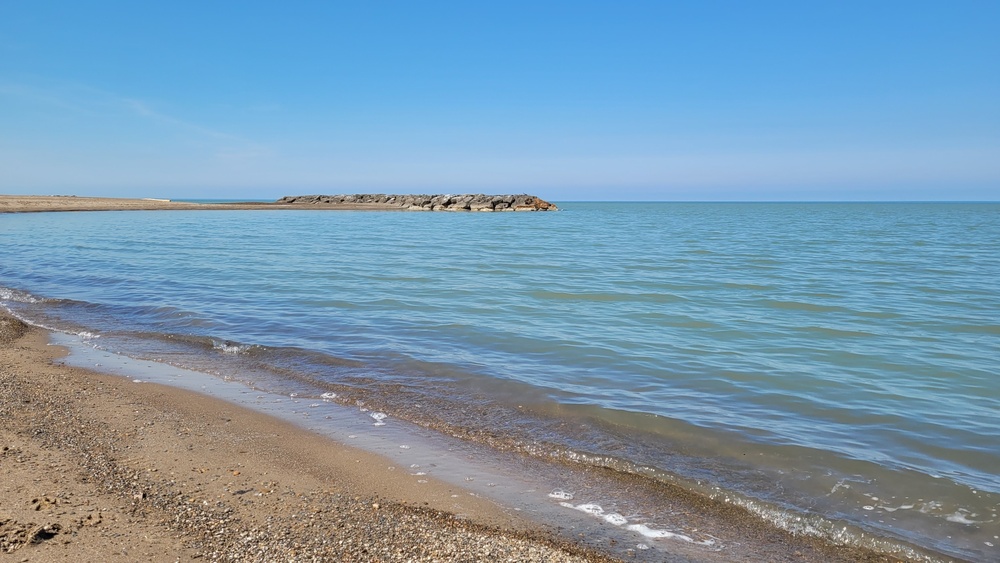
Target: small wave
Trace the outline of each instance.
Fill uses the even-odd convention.
[[[725,282],[721,286],[731,289],[739,289],[757,291],[770,291],[775,289],[774,286],[749,283]]]
[[[793,534],[823,538],[836,544],[863,547],[879,552],[901,557],[907,560],[928,562],[937,560],[906,545],[888,539],[871,536],[853,528],[816,515],[804,516],[762,502],[737,495],[727,493],[711,497],[740,507],[770,523]]]
[[[225,354],[240,355],[246,354],[248,352],[253,348],[253,345],[235,343],[227,340],[223,341],[219,341],[213,340],[212,345],[213,349],[220,351]]]
[[[870,332],[855,330],[848,330],[829,327],[817,326],[802,327],[803,332],[819,335],[823,337],[846,338],[869,338],[877,336]]]
[[[980,324],[976,325],[970,324],[966,324],[962,325],[951,325],[946,328],[952,332],[959,333],[988,335],[995,336],[1000,336],[1000,325],[994,324]]]
[[[8,301],[13,302],[34,304],[46,302],[47,300],[43,298],[36,297],[29,293],[22,291],[4,287],[0,287],[0,301]]]
[[[101,338],[100,334],[84,330],[80,331],[69,330],[55,327],[34,320],[24,316],[4,305],[0,304],[0,309],[2,309],[8,314],[27,324],[47,331],[75,335],[85,341]]]
[[[537,299],[548,300],[560,300],[594,302],[633,302],[670,303],[687,301],[687,299],[678,295],[667,293],[609,293],[592,292],[586,293],[543,291],[534,291],[530,294]]]
[[[796,301],[787,301],[771,299],[767,299],[757,302],[762,306],[771,308],[796,311],[819,312],[851,312],[850,310],[840,306],[821,305],[821,304]]]

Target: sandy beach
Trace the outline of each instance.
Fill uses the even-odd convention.
[[[431,479],[416,487],[412,476],[395,470],[389,460],[333,441],[260,413],[189,391],[98,373],[62,364],[65,349],[49,345],[48,333],[0,312],[0,473],[0,553],[12,554],[17,561],[186,561],[200,559],[219,561],[617,561],[611,545],[606,554],[584,538],[572,538],[454,486]],[[667,561],[896,561],[886,556],[780,532],[735,509],[722,509],[710,502],[702,507],[708,520],[716,518],[717,533],[742,537],[725,551],[693,551],[680,542],[672,554],[626,550],[626,560]]]
[[[271,203],[259,202],[206,204],[174,201],[156,198],[124,198],[86,197],[67,195],[0,195],[0,213],[79,211],[116,211],[139,210],[184,210],[207,209],[252,209],[278,207]]]
[[[17,561],[186,561],[200,558],[227,561],[610,561],[607,557],[567,543],[490,503],[434,480],[415,488],[410,477],[393,471],[384,459],[328,440],[272,418],[191,392],[104,375],[59,364],[61,349],[48,345],[47,333],[5,315],[0,318],[0,421],[0,552]]]

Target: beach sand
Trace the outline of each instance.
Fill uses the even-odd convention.
[[[46,212],[65,211],[110,211],[133,210],[183,210],[206,209],[253,209],[273,207],[285,207],[267,203],[234,203],[206,204],[172,201],[164,199],[144,199],[66,196],[59,195],[49,196],[25,195],[0,195],[0,213]]]
[[[416,487],[410,476],[390,470],[390,461],[331,441],[265,415],[186,391],[109,376],[60,364],[61,349],[48,345],[47,333],[0,313],[0,530],[0,551],[13,561],[186,561],[199,558],[229,561],[603,561],[612,560],[563,541],[491,503],[433,479]]]
[[[411,475],[391,469],[392,462],[254,411],[188,391],[101,374],[61,363],[66,350],[49,344],[48,333],[0,312],[0,521],[0,552],[17,561],[288,561],[614,561],[612,554],[640,561],[892,561],[896,559],[781,532],[734,507],[722,508],[709,501],[701,506],[705,517],[719,511],[718,532],[729,538],[726,551],[693,551],[683,541],[665,551],[601,550],[586,538],[560,536],[560,530],[525,520],[513,512],[452,485],[431,479],[416,486]]]

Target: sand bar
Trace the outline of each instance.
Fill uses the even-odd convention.
[[[201,203],[181,202],[158,198],[122,198],[86,197],[55,195],[51,196],[23,195],[0,195],[0,213],[11,212],[104,211],[155,210],[256,209],[274,207],[284,207],[262,202],[232,203]]]

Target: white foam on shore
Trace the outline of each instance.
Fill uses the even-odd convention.
[[[336,399],[337,395],[336,393],[331,392],[327,392],[320,395],[323,400],[328,402],[333,400]]]
[[[601,517],[604,511],[600,505],[593,503],[586,503],[575,506],[569,503],[560,503],[560,505],[565,506],[596,516]]]
[[[644,524],[628,524],[628,519],[619,513],[606,513],[601,505],[594,503],[586,503],[575,505],[568,502],[559,502],[560,506],[586,513],[603,520],[611,524],[639,534],[645,537],[653,539],[664,539],[677,540],[698,545],[709,546],[715,546],[715,540],[709,539],[699,541],[687,535],[660,529],[651,528]],[[550,497],[557,498],[550,493]]]
[[[575,497],[573,494],[560,489],[556,489],[547,495],[551,498],[562,500],[571,500]]]
[[[846,489],[850,489],[851,485],[847,483],[847,479],[841,479],[833,486],[829,494],[830,495],[835,494],[840,488]]]
[[[626,518],[620,514],[616,513],[607,514],[602,517],[608,522],[616,526],[622,526],[628,523]]]
[[[968,516],[977,516],[974,514],[969,514],[965,509],[960,509],[952,514],[947,516],[946,520],[951,522],[963,524],[977,524],[981,522],[969,519]]]
[[[37,298],[28,293],[3,287],[0,287],[0,301],[10,301],[34,304],[43,302],[45,299]]]
[[[228,341],[213,341],[213,349],[218,350],[226,354],[239,355],[248,351],[253,345],[239,344]]]
[[[382,412],[372,412],[368,415],[377,422],[374,423],[375,426],[383,426],[387,423],[384,422],[388,415]]]
[[[636,532],[648,538],[662,538],[679,540],[691,543],[696,543],[694,539],[686,535],[667,531],[665,530],[653,529],[643,524],[634,524],[626,526],[626,529]],[[706,541],[711,542],[704,545],[710,545],[715,542],[708,540]]]

